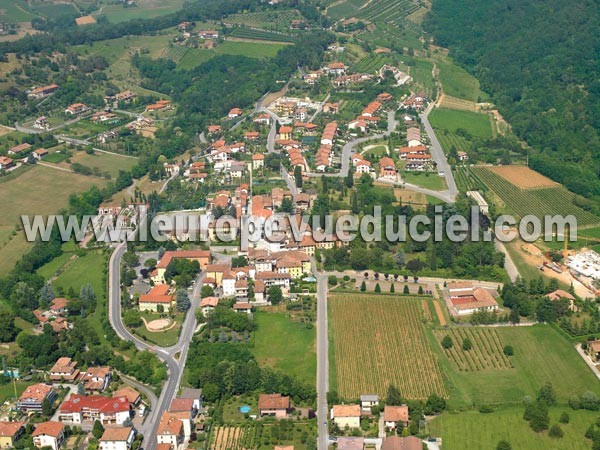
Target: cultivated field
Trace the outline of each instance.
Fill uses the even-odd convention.
[[[100,9],[92,14],[95,17],[104,16],[112,23],[116,23],[134,19],[143,19],[152,18],[173,13],[181,9],[184,2],[183,0],[137,0],[134,7],[124,7],[122,3],[118,3],[112,2],[106,5],[102,5]]]
[[[454,132],[444,129],[440,131],[442,132],[437,132],[436,135],[444,151],[447,153],[453,148],[459,151],[467,151],[471,146],[471,142],[464,137]]]
[[[523,420],[524,406],[508,407],[487,414],[483,414],[475,411],[463,412],[457,414],[444,413],[429,423],[429,429],[433,436],[443,436],[443,448],[447,450],[480,449],[495,449],[500,440],[507,440],[511,445],[513,450],[545,450],[552,449],[587,450],[591,448],[591,441],[585,438],[586,429],[597,420],[597,412],[579,410],[575,411],[566,407],[556,407],[549,409],[550,425],[557,423],[562,412],[567,412],[571,418],[569,424],[559,424],[564,433],[563,439],[552,439],[546,432],[538,433],[532,431],[527,421]],[[556,379],[555,387],[560,380]]]
[[[438,74],[444,94],[457,99],[467,100],[472,103],[477,103],[481,97],[485,97],[485,94],[481,92],[479,82],[475,77],[462,68],[448,60],[441,61],[437,60],[436,64],[439,71]]]
[[[12,23],[19,22],[25,22],[29,21],[36,16],[35,14],[30,11],[28,7],[26,2],[22,0],[0,0],[0,21],[4,22],[4,21]]]
[[[479,179],[501,199],[512,212],[521,217],[530,214],[540,217],[547,215],[575,215],[579,226],[596,224],[600,222],[600,218],[580,208],[574,204],[575,195],[562,186],[532,189],[521,189],[503,177],[486,167],[474,167],[470,169],[475,175]]]
[[[421,299],[402,297],[353,294],[349,295],[335,295],[329,298],[330,318],[334,349],[334,358],[335,368],[333,373],[337,373],[337,388],[341,397],[349,399],[357,398],[367,392],[375,393],[384,396],[390,383],[396,385],[404,397],[411,399],[422,399],[433,393],[446,397],[447,393],[439,366],[425,335]]]
[[[473,101],[461,99],[444,94],[440,102],[441,107],[450,109],[463,110],[475,112],[477,111],[477,105]]]
[[[232,31],[232,33],[228,36],[240,39],[255,40],[263,41],[284,42],[293,42],[295,38],[288,34],[272,32],[260,29],[255,29],[244,27],[238,27]]]
[[[357,12],[368,0],[344,0],[334,2],[334,4],[327,8],[327,15],[333,19],[338,20],[344,18],[349,18],[355,16]]]
[[[464,192],[472,190],[485,190],[485,185],[479,179],[474,172],[467,167],[463,166],[455,166],[453,170],[456,183],[459,191]],[[438,139],[441,140],[438,135]]]
[[[403,204],[411,205],[418,208],[425,207],[427,203],[426,197],[424,194],[412,191],[406,189],[402,189],[396,188],[394,191],[394,195],[397,200]]]
[[[570,397],[590,391],[600,394],[600,383],[575,350],[571,342],[550,325],[537,325],[518,327],[507,326],[495,328],[500,343],[514,347],[514,355],[509,358],[512,368],[499,367],[474,370],[459,370],[456,363],[448,358],[439,344],[439,337],[431,336],[435,341],[436,350],[441,355],[440,364],[448,382],[448,390],[451,408],[485,404],[496,405],[520,405],[524,396],[535,396],[542,385],[548,381],[553,383],[559,403],[565,404]],[[462,342],[455,342],[455,346],[462,346]],[[477,337],[471,339],[475,346]],[[568,383],[561,382],[568,379]],[[482,333],[478,330],[474,333]]]
[[[290,9],[286,10],[264,11],[251,13],[237,14],[229,16],[224,19],[224,23],[237,24],[245,25],[249,27],[268,29],[272,29],[280,31],[289,30],[290,25],[293,20],[302,20],[303,18],[301,14],[295,9]]]
[[[559,184],[537,172],[528,168],[529,167],[523,166],[510,165],[508,166],[498,166],[489,169],[504,178],[517,187],[523,189],[544,188],[555,187],[559,186]]]
[[[460,129],[464,130],[473,137],[488,138],[492,136],[492,129],[488,114],[473,112],[469,111],[453,110],[445,108],[437,108],[432,111],[429,118],[433,127],[437,130],[447,130],[454,133]]]
[[[137,158],[133,158],[124,156],[120,156],[101,152],[96,152],[93,154],[89,154],[84,151],[78,152],[70,159],[72,163],[79,163],[92,169],[96,168],[103,173],[109,173],[112,177],[116,177],[120,170],[130,170],[137,162]],[[65,162],[60,164],[61,166],[70,167],[68,163]]]
[[[407,16],[415,12],[420,8],[419,4],[410,0],[371,0],[364,5],[355,16],[361,19],[365,19],[371,22],[375,22],[382,21],[391,23],[397,25]]]
[[[447,356],[459,371],[474,371],[490,369],[508,369],[512,368],[510,358],[503,353],[504,344],[501,339],[496,330],[492,328],[454,328],[449,330],[436,330],[434,333],[439,342],[447,335],[452,339],[453,344],[452,348],[443,350]],[[473,345],[473,349],[466,351],[462,349],[462,343],[465,338],[469,338]]]
[[[214,450],[249,450],[257,448],[259,444],[255,439],[256,437],[256,427],[233,427],[226,426],[222,427],[216,427],[213,433],[214,439],[214,444],[210,447]]]

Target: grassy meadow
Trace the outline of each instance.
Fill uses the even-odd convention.
[[[430,121],[433,127],[437,130],[447,130],[454,133],[459,129],[463,129],[472,136],[482,138],[487,138],[491,137],[493,132],[489,118],[487,114],[478,113],[469,111],[453,110],[445,108],[438,108],[433,110],[429,116]]]

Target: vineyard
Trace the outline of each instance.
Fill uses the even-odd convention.
[[[354,66],[354,72],[372,73],[376,71],[380,70],[383,65],[388,64],[394,65],[397,64],[397,60],[393,56],[386,54],[378,54],[370,53],[369,55],[357,62]]]
[[[265,30],[249,28],[240,26],[235,28],[229,35],[229,36],[242,39],[258,40],[278,42],[294,42],[294,37],[290,35],[286,34],[267,31]]]
[[[470,147],[470,141],[454,132],[444,129],[435,134],[445,152],[447,153],[454,147],[458,151],[467,151]]]
[[[455,367],[460,371],[477,371],[490,369],[495,370],[500,370],[509,369],[513,367],[510,359],[503,353],[504,345],[496,329],[490,328],[472,328],[455,328],[448,330],[436,330],[434,333],[439,343],[448,334],[452,340],[453,344],[452,348],[443,350],[446,355],[452,362]],[[465,338],[469,338],[473,345],[472,349],[468,351],[462,350],[462,343]]]
[[[340,20],[340,19],[353,17],[357,12],[366,2],[366,0],[346,0],[341,2],[336,3],[327,9],[327,15],[335,20]]]
[[[471,171],[490,189],[516,214],[521,217],[530,214],[541,218],[546,215],[572,215],[576,217],[579,226],[596,224],[600,223],[600,218],[574,205],[575,195],[563,187],[559,187],[539,189],[520,189],[503,177],[484,167],[473,167]]]
[[[441,101],[440,106],[446,108],[452,109],[465,110],[475,112],[477,111],[477,104],[471,101],[453,97],[446,95],[445,94]]]
[[[357,18],[365,19],[371,22],[375,22],[380,21],[389,22],[396,24],[402,19],[418,10],[421,7],[416,3],[410,0],[372,0],[363,8],[356,15]]]
[[[447,393],[438,363],[425,335],[423,310],[421,299],[413,299],[404,297],[357,295],[332,296],[329,301],[331,318],[338,391],[341,397],[349,399],[356,398],[367,392],[374,393],[384,396],[390,383],[396,385],[405,397],[412,399],[424,399],[432,393],[447,397]]]
[[[172,46],[165,48],[161,57],[169,59],[175,62],[175,63],[179,63],[185,55],[189,49],[189,48],[182,45],[172,45]]]
[[[280,31],[288,30],[292,21],[295,20],[303,20],[303,16],[295,9],[288,9],[290,10],[272,11],[265,11],[232,15],[227,17],[224,21],[226,23],[244,25],[249,27],[269,29]]]
[[[464,166],[455,166],[453,170],[456,183],[459,191],[463,192],[475,190],[485,190],[485,186],[469,168]]]
[[[216,427],[213,433],[214,439],[213,450],[252,450],[258,448],[259,444],[258,428],[252,425],[238,427],[222,426],[224,427]]]

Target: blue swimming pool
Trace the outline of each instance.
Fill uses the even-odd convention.
[[[239,411],[244,414],[249,413],[251,411],[251,407],[246,405],[239,407]]]

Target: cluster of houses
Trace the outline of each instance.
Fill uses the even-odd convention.
[[[31,156],[36,160],[41,160],[48,155],[48,150],[42,147],[33,149],[35,148],[30,144],[26,142],[19,144],[12,147],[7,150],[7,156],[0,156],[0,170],[5,171],[11,170],[18,167],[20,162],[26,163],[29,157]]]
[[[49,382],[29,385],[17,399],[17,409],[25,414],[42,413],[45,404],[53,405],[58,395],[55,385],[80,385],[86,394],[70,393],[60,405],[52,420],[35,424],[35,428],[32,434],[34,445],[38,448],[49,448],[59,450],[66,438],[66,426],[91,426],[97,420],[106,428],[99,442],[99,449],[104,450],[129,450],[137,433],[131,424],[136,408],[143,408],[140,394],[128,385],[106,396],[106,391],[111,381],[111,367],[89,367],[84,370],[78,370],[76,362],[67,357],[60,357],[49,371]],[[0,448],[11,448],[25,431],[25,420],[14,422],[0,422]]]
[[[425,171],[431,168],[432,164],[432,158],[426,145],[423,144],[421,134],[421,129],[417,126],[410,126],[406,132],[406,146],[398,149],[399,157],[402,160],[406,161],[405,170],[410,171]]]
[[[40,309],[33,310],[34,315],[38,321],[40,328],[43,328],[46,324],[50,325],[55,333],[60,333],[73,327],[72,326],[65,317],[68,311],[68,300],[64,298],[54,298],[50,303],[47,310],[44,311]]]
[[[388,93],[382,93],[377,96],[377,100],[370,103],[364,108],[361,114],[348,124],[348,129],[352,131],[360,131],[365,134],[369,129],[371,127],[377,126],[377,123],[381,120],[378,115],[381,111],[384,104],[393,100],[393,96]]]

